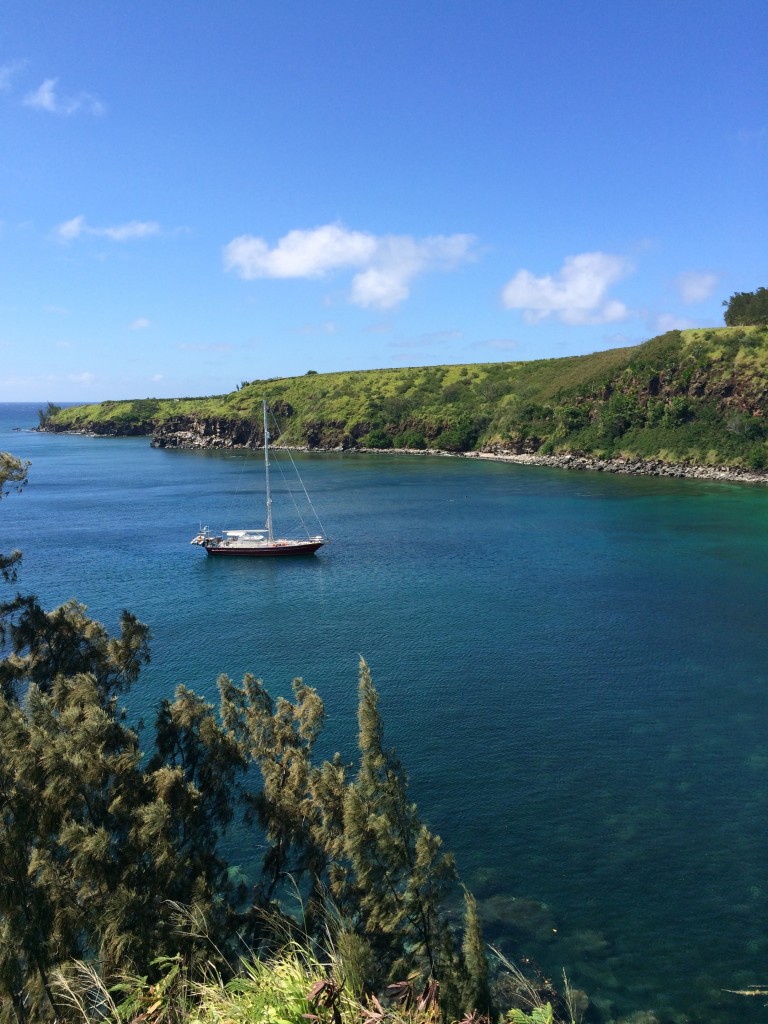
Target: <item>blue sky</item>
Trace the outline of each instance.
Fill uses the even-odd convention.
[[[0,26],[0,401],[69,401],[222,393],[251,379],[347,369],[557,357],[636,343],[672,326],[722,325],[722,299],[768,284],[768,74],[765,61],[768,15],[766,0],[473,0],[184,0],[3,0]]]

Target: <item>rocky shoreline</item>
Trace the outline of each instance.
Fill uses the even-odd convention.
[[[700,480],[768,484],[768,472],[748,470],[740,467],[720,466],[707,466],[679,463],[669,463],[659,459],[620,458],[602,459],[573,454],[553,455],[517,454],[490,452],[468,452],[465,457],[486,459],[530,465],[539,465],[568,470],[604,472],[641,476],[688,478]]]
[[[603,459],[573,454],[551,455],[540,455],[533,453],[517,453],[501,450],[454,453],[432,449],[423,450],[405,449],[359,449],[355,450],[372,454],[396,455],[401,454],[478,459],[578,471],[602,472],[640,476],[687,478],[700,480],[737,482],[755,484],[768,484],[768,473],[727,466],[707,466],[679,463],[668,463],[660,459],[645,460],[637,458],[621,458]]]
[[[670,462],[657,458],[649,459],[618,457],[606,459],[571,453],[545,455],[530,451],[513,451],[498,445],[478,451],[452,452],[438,449],[378,448],[313,445],[289,445],[290,450],[297,451],[360,453],[383,455],[417,455],[433,457],[478,459],[585,472],[602,472],[619,474],[755,484],[768,484],[768,471],[757,471],[735,466],[721,465],[711,466]],[[142,431],[128,431],[124,434],[104,429],[85,429],[65,432],[79,433],[88,436],[111,437],[142,434],[151,437],[150,443],[153,447],[195,449],[242,449],[260,447],[262,442],[257,430],[250,425],[233,431],[231,422],[205,423],[205,430],[195,423],[196,429],[161,431],[154,433]]]

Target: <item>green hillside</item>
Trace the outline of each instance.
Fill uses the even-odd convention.
[[[276,410],[286,443],[312,447],[438,449],[451,452],[486,450],[556,454],[569,452],[600,457],[625,456],[709,465],[722,464],[758,469],[768,465],[768,425],[764,416],[768,394],[768,326],[671,331],[637,346],[566,358],[520,362],[436,366],[319,374],[246,382],[232,394],[196,399],[121,401],[67,409],[54,414],[47,428],[121,434],[158,433],[159,439],[215,422],[218,434],[240,444],[258,440],[262,398]]]

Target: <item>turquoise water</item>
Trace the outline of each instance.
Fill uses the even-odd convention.
[[[609,1014],[646,1008],[698,1022],[763,1019],[762,1001],[729,996],[722,991],[768,981],[765,835],[768,806],[766,615],[768,568],[768,488],[584,474],[454,459],[328,454],[298,456],[302,476],[333,542],[312,558],[276,562],[213,560],[188,543],[201,524],[226,528],[261,525],[259,461],[242,454],[151,450],[146,439],[99,439],[14,432],[36,422],[35,406],[0,406],[0,447],[32,460],[29,486],[0,503],[0,548],[25,550],[21,585],[51,606],[75,595],[112,629],[125,606],[151,625],[153,660],[130,698],[130,712],[145,715],[181,681],[213,697],[218,673],[260,675],[273,693],[286,692],[296,674],[318,687],[328,706],[328,745],[348,751],[354,741],[357,659],[366,656],[380,692],[387,733],[410,772],[414,797],[452,850],[486,920],[486,937],[513,957],[529,956],[556,977],[562,969]]]

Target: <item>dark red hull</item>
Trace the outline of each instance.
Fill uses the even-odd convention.
[[[312,554],[324,543],[321,541],[298,544],[263,546],[250,548],[240,547],[206,547],[207,553],[212,556],[243,557],[275,557],[293,555],[307,555]]]

